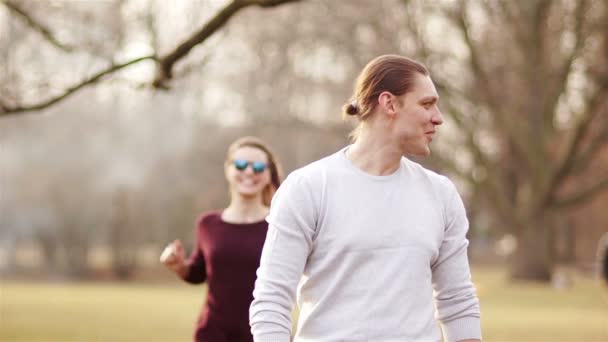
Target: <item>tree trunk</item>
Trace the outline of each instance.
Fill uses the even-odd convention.
[[[114,273],[119,279],[124,280],[131,278],[133,276],[137,266],[136,257],[136,234],[129,219],[129,203],[127,189],[118,189],[114,196],[114,206],[113,221],[110,230],[110,239],[112,254],[112,269]]]
[[[64,243],[67,271],[68,275],[76,279],[84,279],[90,275],[89,260],[88,261],[89,249],[89,242],[86,235],[78,225],[77,223],[65,223],[68,227],[64,229],[64,237],[63,239]]]
[[[59,267],[57,258],[58,258],[57,251],[59,244],[56,238],[56,234],[49,230],[43,230],[35,234],[35,238],[41,247],[44,259],[44,267],[48,270],[53,271],[57,271]]]
[[[551,280],[552,261],[551,256],[552,231],[547,224],[548,220],[540,219],[532,220],[524,226],[517,236],[517,248],[512,257],[510,268],[510,278],[513,280],[524,280],[548,282]]]

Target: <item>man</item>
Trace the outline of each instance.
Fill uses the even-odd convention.
[[[293,172],[280,187],[273,200],[268,218],[269,227],[258,272],[250,314],[250,322],[255,341],[290,341],[291,311],[297,296],[300,311],[295,341],[441,341],[442,330],[445,342],[481,340],[479,303],[471,280],[467,254],[467,236],[468,224],[464,207],[455,187],[448,179],[432,172],[409,160],[404,156],[429,156],[431,140],[443,119],[437,105],[438,95],[425,67],[419,63],[401,56],[385,55],[372,60],[359,75],[353,100],[344,107],[344,114],[356,116],[360,122],[354,133],[355,142],[336,153]]]

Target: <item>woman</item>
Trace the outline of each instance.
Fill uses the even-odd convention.
[[[229,148],[225,164],[225,175],[230,187],[230,203],[226,209],[204,213],[199,219],[196,234],[196,246],[187,260],[181,241],[177,240],[168,245],[161,257],[161,262],[186,282],[197,284],[207,281],[208,293],[206,303],[202,310],[193,339],[199,342],[226,342],[253,341],[248,321],[248,312],[260,257],[268,226],[265,220],[272,195],[280,184],[280,168],[274,155],[264,142],[254,137],[245,137],[237,140]]]

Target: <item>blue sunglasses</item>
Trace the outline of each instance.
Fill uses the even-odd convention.
[[[245,160],[239,159],[235,159],[234,161],[233,159],[233,164],[237,170],[242,171],[246,169],[249,165],[251,165],[253,172],[257,174],[264,172],[267,168],[267,164],[263,162],[252,162]]]

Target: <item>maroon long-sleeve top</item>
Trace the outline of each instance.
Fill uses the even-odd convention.
[[[194,337],[196,341],[214,342],[231,341],[253,341],[250,331],[248,319],[249,307],[253,299],[253,291],[256,278],[256,271],[259,265],[261,254],[267,231],[268,225],[266,221],[244,224],[229,223],[222,220],[220,211],[214,211],[202,215],[198,222],[196,234],[196,243],[188,261],[188,271],[184,280],[190,283],[197,284],[207,281],[208,293],[206,302],[201,312]]]

